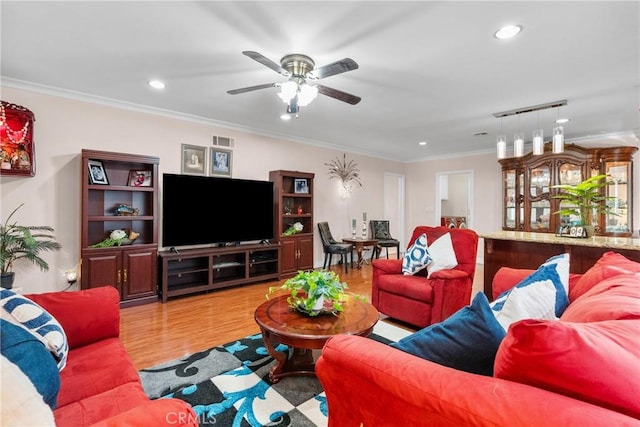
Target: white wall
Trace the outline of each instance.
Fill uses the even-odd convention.
[[[36,119],[34,127],[36,177],[0,177],[0,219],[4,220],[12,210],[22,203],[26,204],[15,218],[23,225],[49,225],[55,228],[58,240],[64,248],[59,252],[44,254],[51,268],[46,273],[29,264],[16,264],[16,287],[22,287],[25,293],[61,290],[67,286],[63,272],[79,264],[80,226],[80,152],[82,148],[158,156],[160,160],[160,173],[180,173],[181,143],[209,146],[211,134],[236,138],[233,162],[233,178],[268,180],[268,171],[278,169],[297,170],[315,173],[314,190],[314,222],[328,221],[336,238],[350,235],[350,218],[362,219],[362,212],[366,211],[368,218],[384,218],[384,173],[406,175],[404,235],[408,241],[416,225],[439,225],[439,218],[435,218],[436,172],[473,170],[474,203],[472,208],[474,229],[479,232],[491,232],[501,229],[501,170],[494,153],[403,163],[347,153],[347,159],[355,161],[361,170],[362,188],[356,187],[348,201],[339,196],[337,180],[329,178],[325,164],[343,155],[343,151],[333,150],[241,132],[229,130],[190,120],[184,120],[127,109],[86,102],[19,89],[0,87],[4,101],[24,106],[34,112]],[[636,185],[634,197],[634,228],[640,227],[640,185]],[[322,246],[316,232],[314,256],[314,266],[321,266],[323,258]],[[634,162],[634,177],[640,176],[640,161]],[[483,250],[481,241],[479,249],[480,261]]]
[[[3,221],[16,206],[25,203],[14,219],[25,225],[49,225],[55,228],[57,238],[64,248],[60,251],[44,255],[50,266],[49,272],[41,272],[31,264],[17,262],[15,287],[22,287],[24,292],[41,292],[59,290],[67,287],[63,272],[76,266],[80,258],[80,153],[83,148],[157,156],[160,158],[160,173],[180,173],[181,143],[210,147],[211,135],[231,136],[236,139],[233,160],[233,178],[268,180],[268,171],[278,169],[297,170],[315,173],[314,190],[314,222],[328,221],[336,238],[350,235],[350,214],[360,218],[364,210],[370,218],[384,216],[383,191],[385,172],[403,174],[405,164],[347,153],[347,160],[354,160],[360,169],[363,187],[354,189],[352,196],[347,202],[338,195],[337,180],[329,178],[327,164],[337,157],[342,158],[343,152],[246,133],[219,128],[206,124],[54,96],[19,89],[2,87],[2,100],[29,108],[35,115],[34,133],[36,172],[35,177],[0,177],[0,217]],[[314,251],[314,265],[322,266],[323,253],[320,241],[316,236]]]

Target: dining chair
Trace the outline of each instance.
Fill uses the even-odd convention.
[[[345,272],[346,274],[348,271],[347,255],[351,253],[351,263],[353,266],[353,245],[351,244],[338,242],[333,237],[328,222],[318,222],[318,227],[324,251],[324,257],[323,270],[331,266],[331,260],[333,255],[340,255],[342,263],[344,264]]]
[[[383,247],[386,249],[386,259],[390,258],[388,252],[390,247],[395,247],[396,249],[397,258],[400,259],[400,244],[399,240],[395,239],[390,235],[389,228],[389,220],[370,220],[370,229],[372,238],[379,240],[372,252],[371,259],[375,258],[378,259]]]

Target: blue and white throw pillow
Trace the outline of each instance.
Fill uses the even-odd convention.
[[[551,257],[534,272],[528,276],[510,290],[504,292],[490,304],[494,316],[506,331],[511,324],[523,319],[554,320],[558,318],[569,304],[568,297],[569,265],[569,253]]]
[[[62,370],[66,364],[66,361],[69,349],[66,335],[62,327],[56,319],[40,306],[34,302],[23,296],[6,289],[0,289],[0,318],[22,327],[43,343],[52,354],[56,360],[58,369]]]
[[[402,271],[404,275],[414,275],[428,266],[433,261],[429,253],[427,243],[427,238],[425,232],[416,239],[414,243],[406,252],[403,258]]]

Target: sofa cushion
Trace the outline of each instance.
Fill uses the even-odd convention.
[[[407,250],[403,258],[402,271],[404,275],[413,275],[426,268],[428,264],[432,262],[432,258],[428,250],[426,234],[421,234]]]
[[[30,425],[42,427],[55,426],[54,417],[50,407],[44,401],[42,396],[35,387],[31,380],[23,372],[20,368],[4,356],[0,356],[0,375],[3,385],[0,389],[0,400],[2,407],[0,414],[0,425],[7,427],[12,426],[24,426],[27,419]],[[52,362],[57,375],[57,368],[52,360]],[[37,344],[46,351],[40,342]],[[51,359],[49,355],[46,356]]]
[[[491,308],[497,320],[505,330],[514,322],[524,319],[557,319],[563,312],[568,304],[569,254],[563,254],[550,258],[536,270],[511,289],[501,294],[496,300],[491,303]]]
[[[3,307],[0,310],[0,317],[12,323],[22,327],[42,342],[53,355],[56,358],[58,369],[62,370],[65,366],[69,348],[66,335],[62,327],[56,319],[39,305],[23,296],[6,289],[0,289],[0,305]]]
[[[590,269],[585,272],[575,285],[569,289],[569,298],[572,303],[574,301],[593,287],[604,280],[618,275],[632,273],[640,272],[640,263],[631,260],[618,253],[610,251],[604,253],[600,258]]]
[[[483,292],[478,292],[474,298],[471,304],[461,309],[445,320],[422,329],[390,345],[406,352],[442,365],[469,372],[486,375],[492,375],[495,355],[499,345],[505,335],[505,331],[497,321],[492,313],[487,299]]]
[[[79,401],[115,388],[123,384],[131,382],[139,382],[139,376],[130,357],[119,339],[111,338],[72,350],[69,355],[67,366],[61,373],[61,386],[58,398],[58,406],[62,407],[73,402]]]
[[[455,251],[453,247],[451,233],[446,233],[430,244],[427,249],[433,261],[427,265],[428,277],[429,277],[436,272],[442,270],[455,268],[458,264]]]
[[[19,326],[0,318],[1,354],[20,369],[30,380],[46,404],[52,409],[56,408],[57,398],[60,387],[60,375],[55,361],[43,343],[31,333]],[[6,387],[9,383],[3,378],[2,382]]]
[[[562,315],[560,319],[564,321],[575,322],[590,322],[606,320],[629,319],[640,319],[640,273],[624,274],[611,277],[594,286],[588,291],[571,303]]]
[[[79,401],[73,402],[54,411],[56,426],[67,426],[80,427],[89,426],[112,417],[116,417],[124,412],[143,405],[150,401],[139,382],[129,382],[85,398]],[[119,426],[142,426],[161,425],[180,424],[175,421],[177,417],[184,414],[173,414],[167,410],[162,418],[156,419],[154,424],[145,423],[144,418],[131,417],[130,419],[119,420],[104,424],[112,427]],[[160,425],[159,420],[165,421]]]
[[[497,353],[495,364],[495,376],[545,389],[615,410],[640,419],[640,379],[638,362],[640,358],[640,320],[632,319],[583,323],[542,320],[524,320],[511,326]]]

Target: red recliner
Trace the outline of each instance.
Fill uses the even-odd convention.
[[[428,246],[445,233],[450,233],[458,264],[454,269],[437,271],[427,278],[427,269],[413,275],[402,275],[402,260],[392,259],[378,259],[373,261],[372,302],[379,312],[390,317],[421,328],[442,321],[461,308],[470,303],[473,281],[475,272],[478,236],[472,229],[452,229],[444,227],[417,226],[407,247],[408,249],[422,233],[426,233]]]

